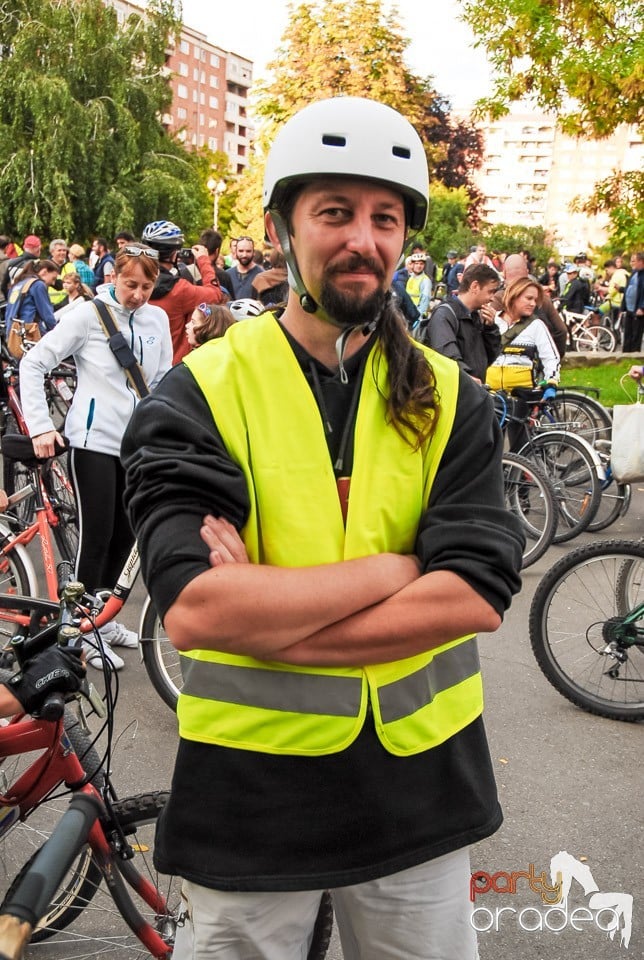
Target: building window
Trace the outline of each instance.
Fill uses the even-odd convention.
[[[187,118],[187,110],[183,107],[178,107],[177,110],[177,119],[182,120],[188,119]]]
[[[194,67],[196,68],[193,68],[193,80],[196,82],[200,81],[199,80],[200,72],[198,67]]]
[[[177,89],[177,96],[182,99],[188,99],[188,92],[187,87],[183,84],[178,84]]]
[[[199,47],[200,46],[194,45],[193,52],[195,58],[199,60],[201,55],[201,51]]]
[[[205,105],[205,95],[202,91],[199,95],[199,102],[201,105]]]
[[[218,98],[214,96],[210,96],[209,99],[209,104],[210,108],[214,109],[218,109]]]
[[[217,138],[213,137],[209,137],[208,140],[208,146],[210,150],[215,151],[218,149],[218,142]]]
[[[219,86],[219,81],[217,76],[211,75],[210,78],[210,86],[214,88],[218,88]]]
[[[211,54],[210,57],[210,65],[213,67],[218,68],[220,65],[220,58],[215,54]]]
[[[180,62],[178,65],[178,74],[183,77],[187,77],[189,72],[188,69],[188,65],[184,62]]]
[[[180,49],[181,53],[188,54],[190,49],[189,43],[185,40],[181,40],[180,43]]]

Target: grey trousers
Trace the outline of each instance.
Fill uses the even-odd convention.
[[[334,909],[341,940],[344,960],[478,960],[476,934],[471,923],[472,904],[469,899],[470,864],[469,850],[465,848],[407,870],[370,882],[332,890]],[[322,891],[247,893],[214,891],[184,880],[183,889],[184,906],[188,915],[185,925],[177,930],[173,960],[306,960]]]

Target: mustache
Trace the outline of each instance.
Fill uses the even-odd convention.
[[[382,267],[375,259],[363,257],[359,255],[355,255],[345,260],[336,262],[327,268],[326,275],[331,276],[338,273],[354,272],[362,268],[366,269],[375,274],[378,279],[384,279],[385,274]]]

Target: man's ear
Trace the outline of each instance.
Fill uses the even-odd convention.
[[[270,212],[266,212],[264,217],[265,233],[266,237],[271,244],[283,254],[284,252],[278,236],[272,216]]]

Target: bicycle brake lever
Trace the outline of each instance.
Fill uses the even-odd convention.
[[[91,706],[94,712],[100,719],[104,719],[108,713],[104,702],[98,691],[91,681],[86,678],[82,682],[79,692],[82,696]],[[81,708],[82,723],[86,726],[85,718],[82,709],[82,701],[78,701]]]

